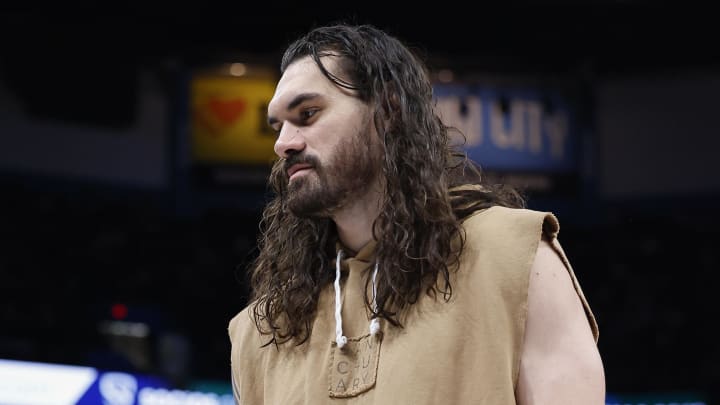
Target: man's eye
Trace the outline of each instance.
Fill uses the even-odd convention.
[[[316,109],[307,109],[309,110],[304,110],[300,112],[300,116],[303,121],[306,121],[313,117],[318,110]]]

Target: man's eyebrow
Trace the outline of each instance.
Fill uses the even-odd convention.
[[[305,101],[320,97],[321,97],[321,93],[301,93],[294,97],[288,104],[285,111],[290,111],[292,110]],[[272,125],[278,122],[278,119],[272,116],[268,116],[268,124]]]

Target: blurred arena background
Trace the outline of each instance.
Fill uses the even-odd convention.
[[[0,321],[0,403],[230,403],[228,320],[245,305],[248,295],[245,267],[253,257],[274,138],[265,123],[264,109],[273,92],[282,50],[289,41],[314,26],[339,20],[377,25],[412,45],[429,64],[443,118],[467,133],[467,152],[482,165],[488,177],[524,188],[530,208],[554,211],[561,222],[560,238],[600,324],[599,344],[607,378],[608,404],[720,404],[720,355],[713,330],[720,311],[717,301],[720,263],[720,158],[720,33],[711,13],[683,4],[658,6],[624,0],[577,4],[541,1],[508,5],[443,2],[430,9],[364,3],[354,7],[312,3],[158,10],[136,9],[93,11],[10,9],[0,12]]]

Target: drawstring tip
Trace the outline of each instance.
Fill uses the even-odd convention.
[[[371,335],[375,335],[379,332],[380,328],[380,326],[379,319],[375,318],[373,319],[372,319],[370,323],[369,330]]]
[[[338,348],[342,349],[346,344],[347,343],[347,339],[346,336],[338,336],[336,339],[336,343],[338,347]]]

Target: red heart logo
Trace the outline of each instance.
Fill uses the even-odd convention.
[[[225,125],[230,125],[242,116],[246,109],[247,105],[246,101],[243,99],[235,99],[225,100],[213,98],[208,101],[207,106],[210,111],[214,114],[217,119]]]

